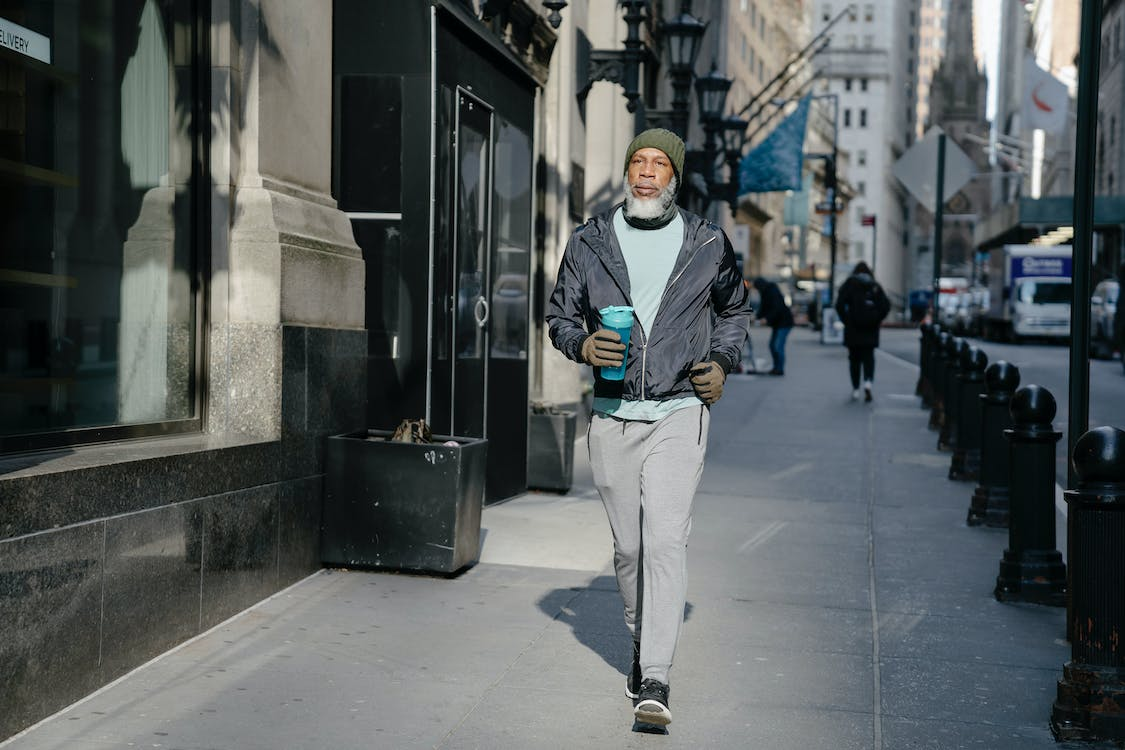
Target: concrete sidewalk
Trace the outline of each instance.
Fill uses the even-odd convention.
[[[713,417],[707,469],[697,501],[689,557],[689,608],[672,678],[672,723],[666,737],[636,733],[623,687],[631,649],[612,572],[610,534],[579,443],[575,486],[568,495],[528,494],[484,511],[481,562],[456,578],[324,570],[152,662],[1,746],[18,750],[53,748],[226,748],[237,750],[388,748],[741,748],[846,750],[1059,748],[1047,728],[1056,682],[1069,655],[1062,609],[1000,604],[991,596],[1007,532],[964,525],[973,485],[946,480],[950,455],[939,454],[913,391],[917,367],[885,354],[878,356],[875,402],[851,402],[844,348],[820,345],[811,331],[798,328],[789,339],[789,372],[784,378],[732,375]],[[755,344],[763,348],[768,329],[754,329]],[[887,331],[884,335],[918,337],[914,331]]]

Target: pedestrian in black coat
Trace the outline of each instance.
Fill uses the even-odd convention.
[[[849,353],[849,370],[853,389],[852,398],[857,400],[860,394],[861,376],[865,401],[871,402],[874,374],[874,349],[878,347],[880,325],[890,312],[890,303],[883,289],[875,280],[870,269],[862,260],[855,267],[852,273],[840,288],[835,306],[838,315],[844,326],[844,343]]]
[[[758,318],[765,321],[772,329],[769,348],[774,365],[768,374],[776,376],[784,375],[785,365],[785,346],[788,335],[794,325],[793,315],[778,285],[758,276],[753,283],[760,296]]]

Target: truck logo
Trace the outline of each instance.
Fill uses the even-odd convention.
[[[1070,277],[1070,258],[1054,257],[1042,257],[1028,256],[1021,258],[1013,258],[1012,276],[1035,276],[1058,277]]]

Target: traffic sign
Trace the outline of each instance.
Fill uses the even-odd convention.
[[[923,139],[915,143],[892,167],[892,173],[923,206],[933,213],[935,209],[938,137],[942,134],[941,127],[934,126],[928,131]],[[956,194],[975,175],[976,167],[971,158],[950,139],[946,138],[945,163],[943,179],[943,204]]]

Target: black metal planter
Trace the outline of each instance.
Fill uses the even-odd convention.
[[[577,415],[575,411],[559,411],[548,413],[532,413],[529,417],[528,460],[527,482],[529,489],[549,490],[566,493],[570,489],[573,477],[573,462]]]
[[[486,472],[487,440],[456,437],[435,436],[432,443],[408,443],[388,441],[389,432],[371,430],[328,437],[325,448],[326,482],[321,541],[321,560],[328,565],[452,573],[478,560],[481,513]]]

